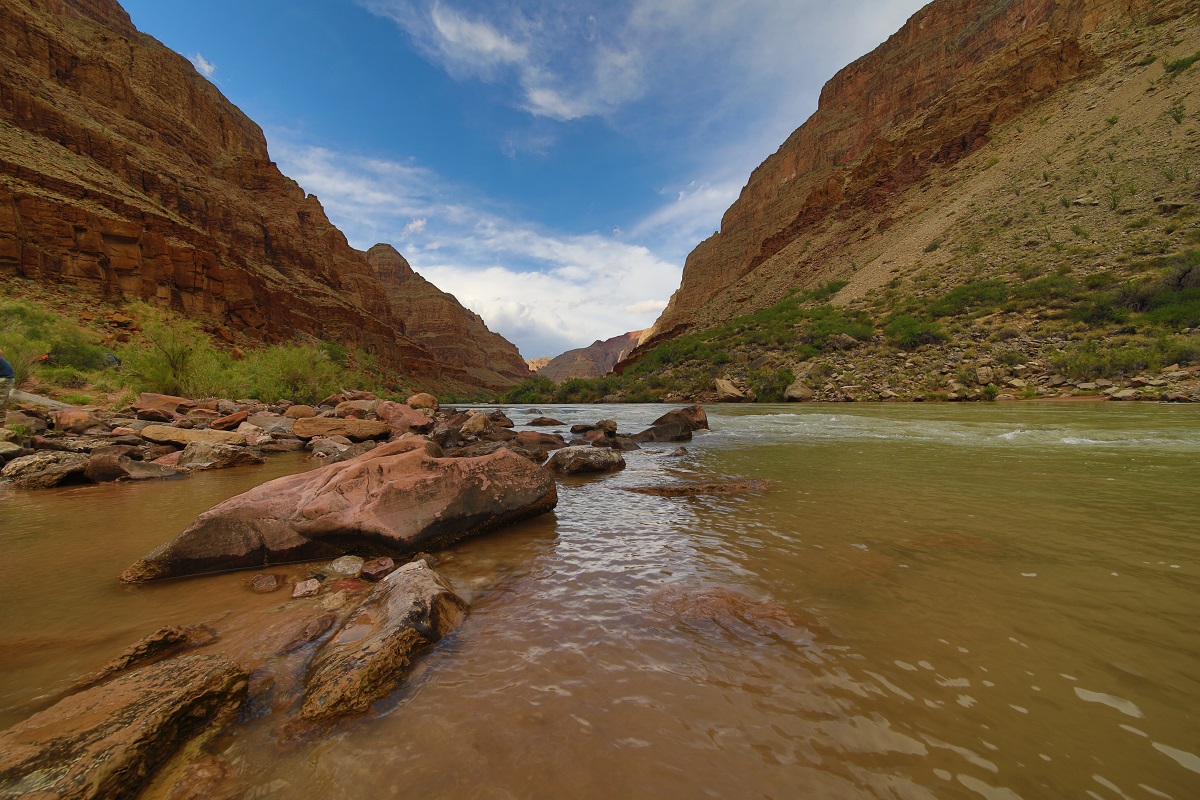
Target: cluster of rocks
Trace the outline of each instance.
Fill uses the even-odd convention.
[[[189,743],[203,742],[258,704],[293,709],[285,737],[366,709],[397,687],[416,655],[460,626],[469,605],[433,567],[434,559],[423,552],[549,510],[557,504],[556,474],[611,470],[624,465],[622,453],[639,449],[639,443],[685,441],[708,424],[701,406],[671,411],[637,434],[621,434],[612,420],[569,427],[572,438],[529,430],[514,434],[512,421],[500,411],[442,411],[433,397],[419,394],[403,404],[366,397],[342,397],[327,408],[239,409],[205,421],[176,398],[142,396],[137,416],[160,416],[135,429],[95,418],[68,433],[72,414],[52,418],[64,437],[133,436],[121,429],[137,430],[150,447],[198,434],[241,436],[244,441],[196,440],[170,452],[178,461],[196,441],[250,452],[268,442],[297,440],[332,463],[265,483],[201,514],[185,531],[129,567],[121,576],[126,583],[236,569],[257,569],[246,589],[265,594],[292,587],[279,616],[292,622],[254,633],[254,652],[227,644],[213,629],[165,627],[140,641],[83,680],[54,705],[0,734],[0,796],[34,793],[85,798],[134,795],[181,752],[172,769],[193,796],[218,796],[230,769]],[[333,559],[300,575],[280,574],[278,564]],[[701,486],[691,495],[761,489],[750,484],[732,487]],[[278,702],[279,682],[293,681],[293,697]],[[568,427],[555,419],[539,418],[536,425]]]

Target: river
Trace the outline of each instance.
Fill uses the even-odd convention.
[[[472,602],[463,628],[420,660],[409,681],[372,712],[310,741],[281,741],[282,709],[247,720],[218,744],[253,798],[981,798],[1192,798],[1200,789],[1200,407],[1141,404],[874,404],[708,407],[712,432],[696,436],[685,457],[667,458],[665,444],[627,455],[628,469],[611,475],[563,480],[556,512],[445,550],[437,566]],[[13,724],[124,647],[162,624],[263,625],[288,598],[247,592],[247,574],[220,575],[134,588],[117,585],[118,572],[215,503],[272,477],[311,466],[302,456],[285,456],[258,467],[195,475],[188,480],[26,492],[0,486],[0,725]],[[770,480],[764,493],[668,499],[631,493],[626,487],[734,478]],[[664,410],[658,406],[541,406],[540,411],[569,423],[615,418],[623,431],[639,430]],[[520,428],[532,411],[507,409]]]

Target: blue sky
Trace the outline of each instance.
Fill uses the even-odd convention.
[[[272,156],[284,172],[320,198],[330,218],[360,250],[382,240],[394,244],[421,274],[483,316],[489,327],[513,341],[527,358],[550,355],[652,324],[678,283],[686,253],[714,231],[754,168],[814,111],[821,85],[839,68],[872,49],[924,4],[919,0],[617,0],[489,0],[207,0],[201,3],[124,0],[136,26],[181,53],[265,130]]]

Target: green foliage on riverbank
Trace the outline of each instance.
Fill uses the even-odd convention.
[[[251,398],[269,402],[285,399],[300,403],[314,403],[343,389],[360,389],[387,396],[390,382],[373,356],[326,342],[294,342],[249,350],[241,360],[215,346],[199,324],[143,302],[130,305],[127,312],[135,321],[131,340],[111,353],[102,346],[98,335],[65,318],[32,303],[12,300],[0,303],[0,349],[14,366],[18,386],[35,379],[37,388],[52,391],[91,388],[98,394],[147,391],[195,397]],[[72,401],[91,402],[93,395],[70,391]],[[121,361],[119,369],[106,364],[106,353]]]

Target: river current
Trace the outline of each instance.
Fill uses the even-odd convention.
[[[310,740],[285,742],[279,727],[287,709],[250,718],[216,744],[253,798],[986,798],[1190,798],[1200,796],[1200,408],[1139,404],[1019,404],[708,407],[712,432],[697,435],[682,458],[664,455],[676,445],[654,445],[627,455],[628,469],[610,475],[562,480],[557,511],[440,552],[438,567],[472,603],[464,627],[420,660],[408,682],[371,712]],[[218,501],[268,479],[320,463],[286,455],[259,467],[200,474],[182,481],[25,491],[0,486],[0,727],[17,722],[129,644],[163,624],[267,625],[287,596],[250,594],[245,572],[131,588],[117,585],[118,572]],[[622,431],[640,430],[664,410],[661,406],[542,406],[537,411],[570,423],[616,418]],[[762,493],[670,498],[630,493],[628,487],[752,478],[770,481]],[[505,409],[521,429],[533,409]]]

